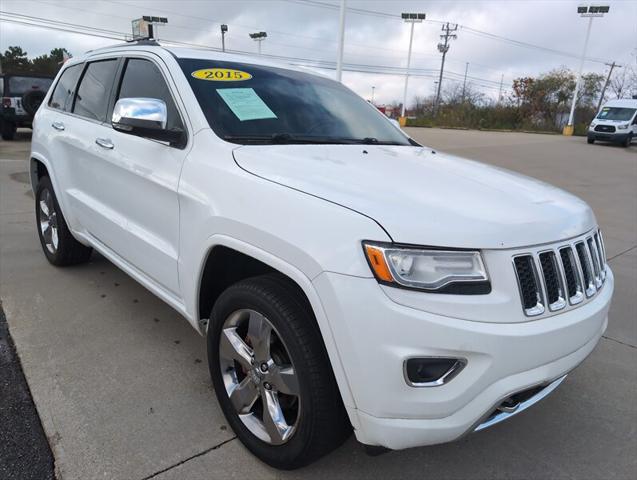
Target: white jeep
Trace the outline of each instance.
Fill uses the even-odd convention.
[[[337,81],[258,58],[167,47],[147,41],[96,50],[67,61],[36,115],[30,163],[38,230],[44,253],[52,264],[62,266],[88,261],[93,248],[182,314],[207,340],[210,372],[220,406],[240,440],[261,460],[285,470],[305,465],[340,445],[351,431],[371,450],[398,449],[450,441],[512,417],[546,396],[592,351],[605,329],[614,284],[601,235],[591,208],[576,197],[530,178],[438,152],[414,142],[373,107]]]

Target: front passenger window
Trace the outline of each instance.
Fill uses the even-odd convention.
[[[83,75],[78,89],[73,112],[77,114],[103,123],[106,119],[110,94],[114,81],[118,63],[116,59],[111,60],[97,61],[89,63]]]
[[[134,58],[127,60],[117,99],[128,98],[152,98],[162,100],[165,102],[167,109],[167,129],[183,128],[179,114],[169,90],[159,69],[149,60]]]

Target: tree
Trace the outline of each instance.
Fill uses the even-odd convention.
[[[49,75],[55,75],[63,63],[65,55],[70,58],[70,53],[64,48],[56,48],[51,50],[50,54],[45,54],[37,57],[32,60],[32,68],[34,73]]]
[[[2,73],[28,73],[31,68],[31,64],[27,56],[27,52],[23,51],[22,47],[16,46],[9,46],[7,50],[2,54],[0,54],[0,63],[2,66]]]
[[[34,74],[54,76],[63,64],[65,55],[70,58],[70,53],[64,48],[53,48],[49,54],[41,55],[29,61],[27,53],[18,46],[10,46],[4,54],[0,54],[0,64],[2,67],[2,72],[8,74]]]

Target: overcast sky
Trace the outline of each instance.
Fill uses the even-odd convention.
[[[505,90],[510,90],[512,78],[537,74],[562,66],[577,70],[588,20],[577,16],[576,7],[584,2],[555,0],[497,1],[347,0],[347,7],[344,61],[355,69],[404,68],[406,64],[410,27],[397,17],[401,12],[425,12],[428,20],[415,26],[412,66],[425,75],[410,78],[408,102],[416,95],[433,94],[441,57],[436,48],[442,22],[458,23],[457,40],[452,40],[444,75],[461,82],[468,61],[469,82],[486,94],[496,97],[503,74]],[[257,46],[247,35],[252,31],[267,31],[268,37],[263,43],[263,53],[298,58],[300,62],[319,61],[336,62],[340,0],[0,0],[0,11],[31,16],[31,18],[0,14],[0,18],[23,22],[41,23],[40,19],[94,27],[113,32],[131,33],[130,20],[145,15],[166,16],[169,24],[159,30],[159,38],[216,47],[221,47],[220,23],[227,24],[226,46],[231,49],[256,52]],[[637,66],[637,0],[602,2],[610,5],[610,14],[594,19],[587,57],[599,61],[586,61],[585,71],[608,72],[604,60]],[[50,51],[53,47],[66,47],[74,56],[90,49],[115,43],[112,39],[79,34],[76,27],[56,23],[57,27],[76,31],[71,33],[0,21],[0,48],[3,52],[9,45],[21,45],[31,57]],[[343,81],[367,99],[374,85],[377,104],[402,99],[404,76],[345,71]],[[520,46],[517,42],[535,45],[543,48]],[[454,80],[445,80],[448,86]]]

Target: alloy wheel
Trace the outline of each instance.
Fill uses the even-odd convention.
[[[285,444],[295,433],[300,415],[301,404],[300,389],[295,369],[288,350],[278,332],[266,317],[254,310],[243,309],[234,312],[224,322],[220,336],[219,355],[221,373],[226,392],[239,418],[249,431],[262,441],[274,445]]]
[[[41,193],[39,204],[39,223],[43,241],[47,249],[51,254],[55,254],[58,248],[58,244],[59,240],[58,235],[58,229],[57,214],[55,209],[52,195],[48,189],[44,189]]]

